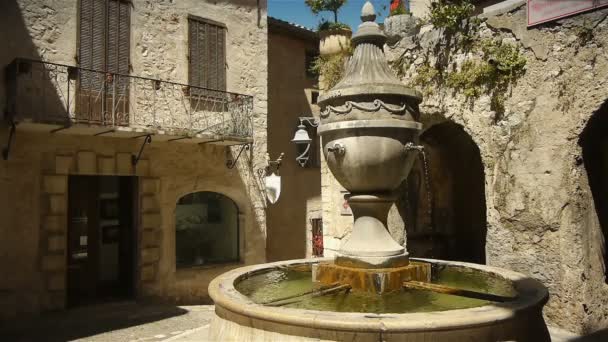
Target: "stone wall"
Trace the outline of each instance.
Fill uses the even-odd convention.
[[[253,96],[253,145],[250,152],[244,152],[235,169],[226,169],[226,160],[235,157],[238,147],[208,144],[200,145],[181,142],[163,142],[160,135],[144,149],[143,156],[135,170],[131,164],[131,156],[138,153],[144,139],[121,139],[99,136],[71,135],[72,129],[53,134],[43,128],[37,132],[21,130],[18,125],[8,161],[0,161],[1,206],[0,211],[2,238],[0,245],[2,256],[0,269],[7,275],[0,281],[0,315],[7,316],[64,308],[65,302],[67,199],[67,180],[70,175],[137,175],[139,183],[137,295],[178,303],[207,303],[207,284],[214,276],[238,265],[265,262],[266,222],[264,193],[254,170],[264,166],[266,150],[267,90],[266,1],[240,0],[220,2],[202,1],[134,0],[131,11],[131,74],[187,84],[187,16],[191,14],[224,23],[227,27],[227,90]],[[0,53],[0,63],[3,67],[16,58],[23,57],[77,66],[77,0],[20,0],[0,2],[0,33],[5,46]],[[230,197],[239,207],[240,245],[240,263],[177,270],[175,264],[175,205],[181,196],[198,191],[214,191]],[[0,81],[0,103],[4,115],[6,100],[6,84]],[[8,138],[8,127],[3,123],[0,130],[0,142],[4,146]]]
[[[608,98],[608,18],[608,10],[600,10],[530,29],[526,28],[526,11],[524,3],[486,16],[473,40],[480,42],[484,39],[496,39],[515,46],[526,59],[525,74],[507,89],[503,113],[492,110],[492,98],[483,91],[478,98],[467,98],[461,91],[439,85],[431,79],[418,88],[426,93],[421,108],[426,131],[435,124],[449,121],[460,125],[479,147],[485,178],[485,197],[487,216],[486,264],[518,271],[540,280],[550,289],[551,297],[544,311],[547,323],[578,332],[585,332],[608,327],[608,288],[606,284],[602,256],[604,245],[590,190],[579,144],[579,136],[589,119]],[[404,38],[385,49],[389,61],[399,65],[404,83],[413,83],[425,65],[435,65],[440,54],[447,70],[459,70],[463,62],[483,58],[477,52],[449,44],[449,38],[441,31],[425,26],[417,36]],[[336,215],[340,202],[339,187],[324,166],[322,182],[324,218],[328,226],[326,244],[339,246],[348,235],[352,222]],[[392,220],[399,221],[398,210],[393,209]]]

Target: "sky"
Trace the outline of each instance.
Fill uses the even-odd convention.
[[[321,18],[326,18],[333,22],[333,14],[330,12],[322,12],[317,15],[313,14],[303,0],[268,0],[268,15],[276,18],[301,25],[315,30]],[[338,13],[338,20],[350,25],[353,33],[361,22],[360,17],[361,10],[366,0],[348,0]],[[388,11],[390,0],[370,0],[375,8],[376,12],[380,12],[381,15],[377,17],[376,22],[382,23]]]

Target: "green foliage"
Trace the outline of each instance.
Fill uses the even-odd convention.
[[[501,41],[489,40],[483,40],[481,43],[481,49],[488,62],[493,65],[500,74],[509,78],[514,78],[519,76],[524,73],[527,60],[520,54],[518,49],[515,45],[502,43]]]
[[[446,80],[446,85],[451,88],[463,91],[463,94],[467,97],[479,97],[481,94],[485,85],[493,82],[494,72],[493,68],[488,62],[481,62],[465,61],[462,66],[460,71],[449,73]]]
[[[334,13],[334,22],[338,23],[338,19],[337,15],[339,10],[348,0],[305,0],[305,2],[314,14],[317,14],[324,11],[328,11]]]
[[[442,28],[449,32],[455,32],[459,31],[463,21],[471,17],[475,8],[472,4],[470,0],[434,0],[431,4],[428,18],[427,19],[431,24],[437,28]]]
[[[317,75],[323,75],[324,90],[329,89],[336,85],[342,78],[345,70],[345,59],[349,57],[352,51],[345,51],[345,52],[329,55],[320,55],[314,60],[311,66],[310,71]]]
[[[461,92],[469,99],[473,99],[485,94],[490,95],[490,108],[498,113],[497,119],[504,111],[504,106],[506,95],[509,91],[511,85],[516,79],[524,74],[527,60],[520,53],[516,46],[492,40],[484,40],[476,45],[477,51],[483,53],[483,58],[478,60],[465,60],[458,71],[444,72],[439,64],[434,66],[426,63],[417,68],[418,75],[412,80],[411,85],[419,89],[426,95],[432,94],[433,87],[444,85],[448,88]]]
[[[350,30],[350,26],[344,23],[338,22],[331,22],[324,20],[323,20],[319,23],[318,27],[318,31],[322,31],[338,29],[346,29]]]
[[[440,71],[436,68],[427,63],[426,63],[417,68],[417,74],[411,82],[411,86],[421,89],[422,93],[426,96],[432,94],[433,84],[438,82],[441,75]]]
[[[508,91],[511,84],[515,79],[523,75],[525,72],[526,58],[520,54],[516,46],[509,44],[505,44],[500,41],[489,40],[485,40],[480,43],[480,48],[484,56],[484,60],[480,61],[465,61],[460,70],[448,74],[446,81],[446,85],[451,88],[458,91],[462,91],[467,98],[476,98],[485,92],[491,96],[491,109],[500,114],[504,112],[505,95]]]

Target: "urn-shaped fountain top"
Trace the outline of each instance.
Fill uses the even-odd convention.
[[[361,117],[361,115],[348,116],[344,111],[349,108],[370,109],[378,107],[378,109],[386,109],[392,119],[417,120],[418,112],[417,108],[422,99],[421,93],[404,85],[397,77],[391,69],[384,55],[383,48],[387,38],[375,21],[376,17],[373,5],[368,0],[363,7],[361,15],[362,21],[352,39],[354,51],[348,62],[342,79],[332,88],[320,96],[319,103],[323,110],[321,118],[328,122],[335,121],[363,119],[373,119],[369,117]],[[387,119],[386,115],[380,117],[376,119]],[[368,111],[370,116],[377,111]],[[336,108],[336,106],[346,107],[348,108]],[[332,114],[339,116],[334,118]]]

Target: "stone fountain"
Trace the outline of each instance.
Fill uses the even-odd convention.
[[[392,72],[384,56],[383,49],[386,37],[375,21],[374,7],[369,2],[364,5],[361,18],[363,22],[352,39],[355,49],[343,79],[318,99],[322,109],[320,125],[318,131],[322,138],[324,156],[333,175],[350,194],[347,199],[355,220],[352,233],[333,263],[320,264],[315,268],[314,277],[323,283],[350,283],[356,288],[382,292],[397,290],[405,279],[428,280],[431,271],[422,264],[410,264],[407,251],[392,238],[386,226],[388,213],[395,199],[394,190],[405,180],[422,147],[417,145],[422,125],[417,121],[420,115],[418,106],[422,99],[421,94],[402,84]]]
[[[352,40],[354,51],[342,80],[319,98],[321,121],[318,131],[322,138],[324,156],[333,175],[350,193],[347,199],[353,211],[354,223],[352,233],[335,258],[296,260],[244,267],[226,273],[211,281],[209,292],[216,305],[216,315],[210,327],[210,338],[219,341],[343,341],[497,341],[501,340],[544,341],[549,340],[541,309],[549,297],[546,288],[537,281],[518,273],[482,265],[427,259],[410,260],[408,252],[389,235],[387,227],[388,212],[395,199],[394,191],[406,178],[422,147],[418,145],[418,137],[422,128],[418,106],[422,98],[420,93],[403,85],[389,68],[383,52],[386,37],[375,20],[375,9],[368,1],[362,9],[362,22]],[[475,298],[462,300],[460,295]]]

